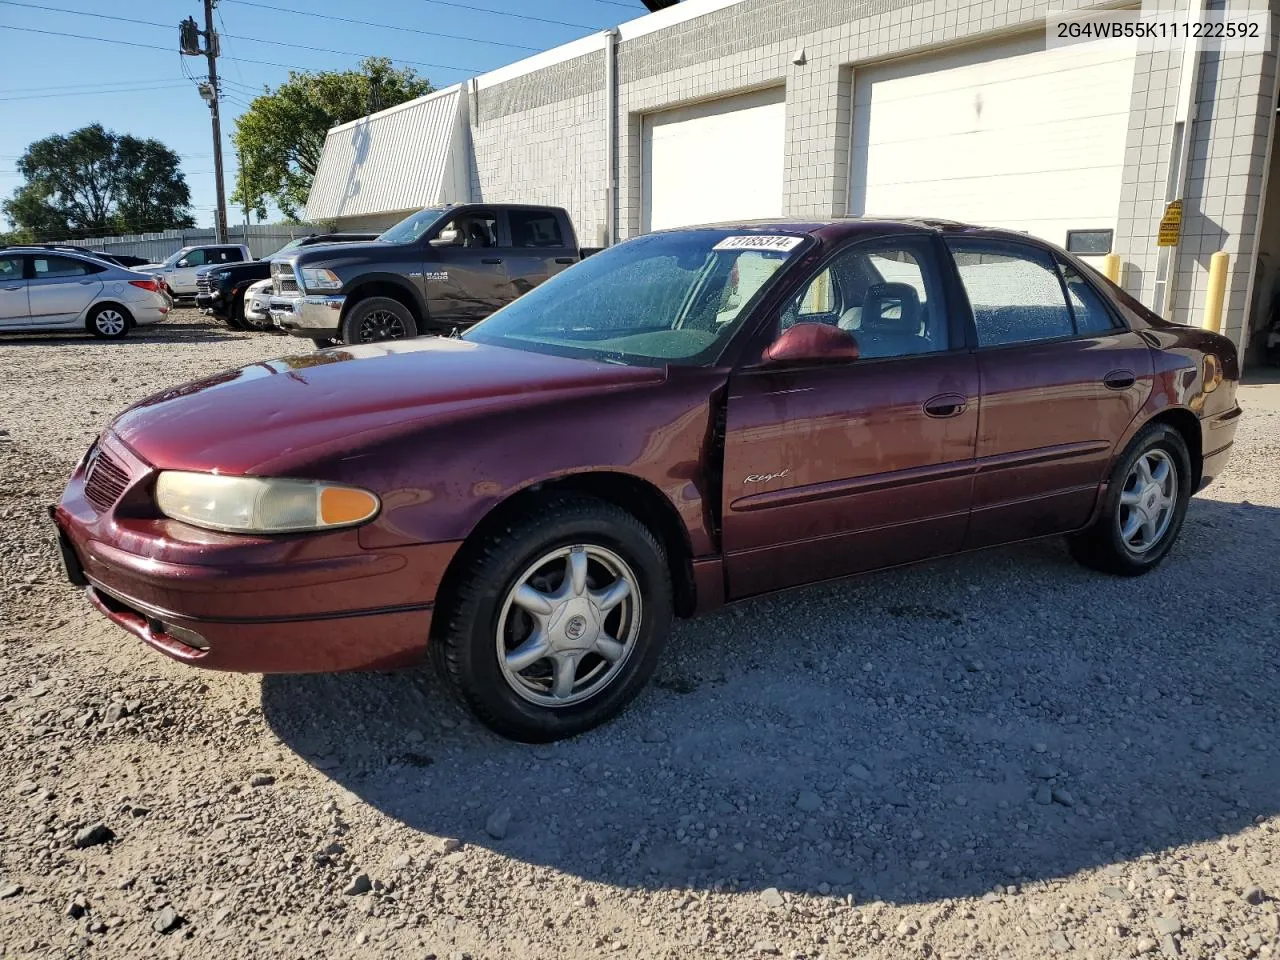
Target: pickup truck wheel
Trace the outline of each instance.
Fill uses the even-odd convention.
[[[341,339],[343,343],[350,345],[416,337],[418,333],[415,321],[409,310],[398,301],[385,297],[370,297],[355,304],[348,312],[341,325]]]
[[[233,302],[228,309],[228,311],[224,318],[226,326],[234,330],[241,330],[245,329],[243,305]]]
[[[553,499],[524,519],[509,523],[471,549],[452,600],[439,613],[445,624],[431,644],[433,661],[480,721],[503,736],[526,742],[548,742],[580,734],[615,716],[640,692],[654,671],[674,613],[672,587],[662,545],[642,523],[619,507],[593,498]]]

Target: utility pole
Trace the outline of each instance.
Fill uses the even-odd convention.
[[[250,222],[250,209],[247,192],[246,190],[243,199],[243,222],[245,230],[244,235],[244,243],[248,244],[248,229]],[[243,148],[238,148],[238,166],[241,172],[241,181],[243,184]]]
[[[180,53],[189,56],[205,55],[208,65],[208,84],[201,84],[201,95],[210,104],[216,186],[215,234],[217,243],[225,243],[227,235],[226,201],[223,168],[220,121],[220,92],[217,75],[217,58],[219,54],[219,41],[213,25],[213,15],[217,0],[203,0],[205,30],[200,32],[193,18],[189,17],[179,25]],[[203,35],[204,47],[200,47],[199,40]]]

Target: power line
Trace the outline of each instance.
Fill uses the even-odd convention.
[[[25,95],[0,97],[0,102],[40,99],[88,96],[106,94],[124,94],[138,92],[147,92],[155,90],[174,89],[183,89],[187,88],[187,83],[171,83],[166,85],[154,85],[98,90],[86,90],[70,92]]]
[[[595,26],[552,19],[512,13],[505,11],[445,0],[423,0],[421,2],[460,9],[473,13],[478,12],[528,21],[545,23],[579,29],[596,30],[601,29]]]
[[[1,4],[45,11],[94,17],[94,18],[146,26],[159,29],[168,29],[165,25],[149,21],[126,17],[75,10],[15,0],[0,0]],[[225,38],[304,50],[367,58],[376,55],[344,50],[318,47],[294,43],[274,38],[267,41],[256,37],[222,33]],[[392,58],[404,63],[438,69],[453,70],[466,73],[479,73],[479,68],[418,61],[405,58]],[[220,54],[220,58],[235,62],[245,59]],[[10,29],[31,29],[14,27]],[[104,40],[109,38],[94,38]]]
[[[95,82],[91,83],[85,82],[75,84],[40,87],[0,88],[0,94],[16,93],[27,94],[80,89],[100,89],[114,86],[143,84],[148,83],[165,83],[173,81],[173,76],[152,78],[135,78],[126,80]]]
[[[109,43],[170,53],[175,52],[172,48],[153,44],[146,44],[112,38],[100,37],[26,27],[22,27],[6,24],[0,24],[0,30],[9,30],[53,36],[63,38],[70,38]],[[303,71],[313,71],[314,67],[256,59],[226,57],[225,59],[253,64],[264,65]]]
[[[465,41],[530,51],[539,51],[539,47],[463,35],[457,35],[425,30],[397,24],[381,23],[288,8],[247,0],[225,0],[231,3],[288,14],[304,16],[310,19],[324,19],[356,25],[407,32],[446,39]]]

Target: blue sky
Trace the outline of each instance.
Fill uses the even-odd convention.
[[[209,111],[183,70],[203,75],[206,61],[177,54],[177,24],[189,14],[202,24],[201,0],[0,0],[0,195],[7,197],[23,180],[15,171],[16,160],[31,141],[98,121],[116,132],[157,138],[181,154],[198,223],[211,226],[215,200]],[[399,66],[411,66],[439,88],[646,13],[640,0],[360,0],[220,0],[214,26],[224,34],[219,72],[224,83],[223,132],[228,194],[234,185],[235,155],[229,139],[236,117],[255,94],[286,79],[289,68],[340,69],[355,67],[363,55],[387,55]],[[322,15],[386,25],[376,27],[326,18]],[[239,223],[242,215],[232,208],[228,222]],[[349,52],[323,52],[302,46]],[[53,34],[77,34],[94,40]]]

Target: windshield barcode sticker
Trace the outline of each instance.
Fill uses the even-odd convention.
[[[802,243],[803,237],[776,235],[742,235],[726,237],[713,247],[714,251],[733,250],[757,250],[783,252],[789,252],[797,246]]]

